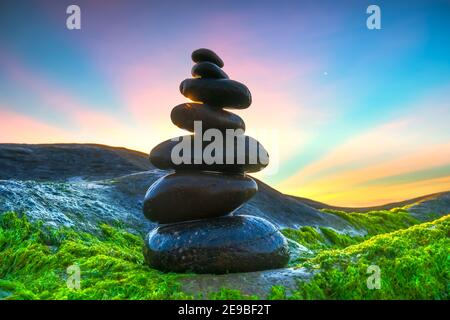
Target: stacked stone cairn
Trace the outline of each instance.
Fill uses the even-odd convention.
[[[184,103],[174,107],[171,113],[172,122],[178,127],[195,133],[162,142],[150,152],[150,161],[156,168],[176,171],[157,180],[148,190],[145,197],[143,211],[146,218],[160,224],[145,237],[144,255],[147,263],[154,268],[168,272],[188,272],[221,274],[231,272],[246,272],[279,268],[285,266],[289,258],[287,241],[274,225],[262,218],[246,215],[232,215],[234,211],[254,196],[258,188],[256,182],[245,173],[260,171],[268,164],[268,153],[255,139],[244,135],[245,125],[241,117],[223,109],[245,109],[251,105],[251,94],[246,86],[229,78],[222,68],[224,64],[221,58],[210,49],[197,49],[192,54],[192,60],[196,63],[191,70],[193,78],[184,80],[180,86],[181,93],[195,103]]]

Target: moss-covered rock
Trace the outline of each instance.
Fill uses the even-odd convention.
[[[24,217],[20,218],[15,213],[6,213],[0,216],[0,290],[10,294],[2,294],[8,299],[172,299],[189,297],[179,291],[179,285],[175,274],[165,274],[149,268],[143,263],[142,248],[143,241],[140,237],[107,225],[101,225],[102,234],[98,236],[66,229],[49,229],[43,228],[41,223],[31,223]],[[67,286],[67,267],[77,265],[81,272],[80,290],[75,290]]]
[[[212,275],[162,273],[148,267],[143,263],[142,238],[120,228],[103,224],[98,227],[102,232],[94,235],[66,228],[58,229],[47,227],[38,222],[32,222],[11,212],[0,215],[0,299],[170,299],[189,298],[232,299],[256,298],[285,299],[449,299],[449,279],[450,215],[434,221],[411,226],[415,221],[408,219],[401,221],[402,209],[381,214],[360,216],[351,214],[349,220],[367,228],[368,233],[365,237],[348,235],[329,228],[302,227],[298,230],[286,229],[283,233],[299,245],[309,249],[307,254],[292,262],[298,269],[283,269],[256,273],[223,275],[219,277]],[[377,265],[381,272],[381,289],[371,289],[367,288],[368,266]],[[76,265],[80,270],[80,290],[67,287],[68,274],[67,267]],[[381,224],[373,229],[368,222],[375,219]]]
[[[404,230],[400,230],[390,233],[378,235],[360,243],[343,249],[331,250],[324,250],[315,257],[298,265],[300,267],[321,270],[310,282],[302,284],[297,291],[291,298],[308,299],[449,299],[450,269],[449,259],[450,237],[450,216],[445,216],[435,221],[416,225]],[[370,289],[367,283],[370,273],[369,266],[376,266],[380,272],[380,289]]]

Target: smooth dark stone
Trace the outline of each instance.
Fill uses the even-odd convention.
[[[171,114],[171,119],[174,124],[180,128],[194,133],[194,121],[202,121],[202,126],[203,130],[214,128],[225,132],[226,129],[241,129],[245,132],[245,124],[242,118],[233,113],[204,104],[192,103],[184,103],[173,108]]]
[[[261,218],[250,216],[228,216],[212,219],[208,219],[161,226],[150,232],[145,239],[144,254],[146,262],[151,266],[165,272],[186,272],[222,274],[232,272],[246,272],[280,268],[285,266],[289,260],[288,245],[283,235],[269,222]]]
[[[257,192],[257,185],[255,181],[250,178],[243,175],[228,175],[200,172],[179,172],[167,175],[156,181],[148,190],[145,197],[143,211],[146,218],[154,222],[163,223],[170,223],[223,216],[230,213],[247,201]]]
[[[203,48],[201,48],[194,51],[193,51],[191,56],[193,61],[197,63],[206,61],[214,63],[216,65],[221,68],[225,65],[223,61],[216,53],[209,49]]]
[[[269,161],[269,155],[262,145],[256,139],[243,135],[237,137],[227,150],[226,139],[233,139],[233,137],[223,135],[223,141],[220,152],[217,153],[217,158],[223,163],[209,163],[205,161],[204,152],[212,142],[201,140],[201,136],[197,136],[198,144],[201,148],[202,152],[196,160],[194,135],[180,136],[177,141],[167,140],[154,147],[150,153],[150,162],[156,167],[160,169],[191,170],[216,171],[221,172],[256,172],[261,170],[266,167]],[[181,163],[178,164],[173,162],[171,157],[172,149],[177,145],[174,154],[179,154],[181,159],[184,154],[181,150],[176,151],[184,144],[190,152]],[[228,164],[226,162],[227,153],[233,161]],[[237,163],[240,159],[244,160],[243,163]],[[242,156],[240,150],[243,149],[244,153]],[[237,149],[241,145],[245,147]],[[193,161],[198,160],[199,164]],[[177,144],[182,143],[182,145]]]
[[[194,101],[202,102],[211,106],[222,108],[241,109],[248,108],[251,104],[252,100],[250,90],[243,84],[234,80],[224,79],[208,79],[197,78],[193,79],[185,79],[180,85],[180,92],[186,97]]]
[[[191,71],[192,76],[197,77],[206,78],[227,79],[229,78],[227,74],[220,68],[215,64],[207,61],[203,61],[205,62],[201,62],[194,65]]]

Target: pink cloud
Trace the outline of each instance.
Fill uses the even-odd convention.
[[[63,130],[53,127],[27,116],[11,111],[5,106],[0,106],[0,125],[1,131],[0,138],[0,142],[5,143],[54,143],[67,141],[67,133]]]
[[[70,91],[50,81],[45,75],[26,68],[16,58],[8,58],[5,69],[9,78],[16,83],[25,92],[47,107],[43,112],[60,114],[67,120],[58,127],[47,125],[32,118],[14,111],[11,106],[3,106],[2,116],[3,128],[7,133],[2,134],[2,141],[7,142],[26,142],[30,143],[59,142],[78,142],[82,143],[93,142],[121,146],[131,146],[142,151],[148,151],[149,147],[145,141],[145,135],[152,136],[146,131],[137,126],[124,124],[120,116],[113,113],[102,112],[96,111],[96,107],[82,102]],[[76,129],[66,130],[67,123],[71,123],[71,127]],[[148,142],[154,142],[151,137]]]

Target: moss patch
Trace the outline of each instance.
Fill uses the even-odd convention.
[[[0,289],[5,299],[167,299],[190,298],[179,291],[179,285],[176,280],[178,276],[173,274],[163,274],[144,265],[142,253],[142,241],[140,237],[106,225],[101,225],[102,235],[98,237],[85,233],[79,233],[69,230],[44,229],[40,223],[33,224],[28,222],[26,218],[19,218],[15,213],[6,213],[0,216]],[[72,265],[79,266],[81,273],[80,290],[69,289],[66,282],[68,277],[67,268]]]
[[[273,286],[269,299],[449,299],[449,279],[450,215],[431,222],[419,224],[402,209],[386,211],[379,211],[366,214],[331,212],[341,216],[355,226],[367,230],[368,235],[364,237],[352,237],[327,228],[302,227],[298,230],[288,229],[282,231],[285,235],[313,251],[313,254],[298,260],[294,265],[321,271],[308,283],[299,283],[298,289],[293,292],[281,286]],[[0,299],[165,299],[194,298],[182,292],[178,279],[193,275],[165,274],[145,266],[142,254],[142,238],[117,228],[102,224],[100,236],[64,229],[57,230],[46,228],[40,223],[31,223],[25,218],[13,213],[5,213],[0,216]],[[200,293],[196,297],[206,296],[211,299],[257,299],[257,296],[247,296],[236,290],[223,288],[217,292],[204,294]],[[81,272],[81,290],[69,289],[66,283],[68,278],[67,267],[77,265]],[[379,266],[381,273],[381,289],[371,289],[367,288],[368,268],[372,265]]]
[[[287,237],[296,242],[315,252],[319,250],[343,248],[366,240],[375,235],[387,233],[398,230],[407,228],[421,222],[410,216],[408,212],[402,208],[396,208],[391,210],[374,211],[366,213],[350,213],[342,211],[327,209],[321,210],[326,213],[336,215],[346,220],[357,230],[362,230],[367,232],[367,236],[352,236],[337,232],[330,228],[305,226],[298,229],[293,229],[289,228],[282,230],[283,234]]]
[[[315,228],[309,226],[305,226],[298,229],[292,229],[288,228],[281,231],[288,238],[300,244],[310,250],[297,252],[294,246],[291,252],[291,259],[288,266],[294,266],[313,257],[319,252],[325,250],[330,250],[342,248],[364,241],[365,238],[357,236],[353,237],[348,235],[337,232],[330,228],[321,227]]]
[[[388,210],[372,211],[365,213],[349,212],[351,213],[329,209],[323,209],[320,211],[339,216],[347,221],[357,229],[362,229],[366,230],[369,236],[381,234],[409,227],[420,222],[420,221],[414,218],[403,208],[393,208],[395,209]]]
[[[326,241],[323,235],[318,232],[315,228],[309,226],[305,226],[298,229],[294,229],[288,228],[282,230],[282,233],[287,237],[311,250],[316,250],[323,249],[326,245]]]
[[[446,216],[433,222],[425,223],[391,233],[375,236],[361,243],[342,249],[322,251],[315,257],[298,266],[322,270],[308,283],[303,283],[291,298],[302,299],[449,299],[450,271],[449,258],[450,238],[450,216]],[[368,272],[368,266],[379,266],[381,289],[369,289],[367,285],[368,277],[374,274]]]

